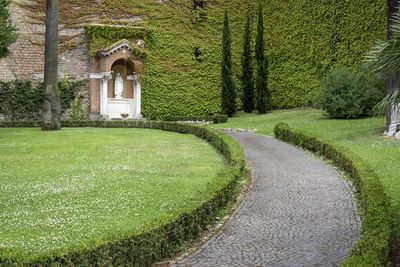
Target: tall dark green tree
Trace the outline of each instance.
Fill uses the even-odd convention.
[[[46,22],[45,45],[45,57],[44,80],[44,94],[43,113],[42,130],[59,130],[61,127],[60,118],[61,120],[61,111],[60,94],[58,86],[58,31],[59,9],[59,0],[46,0]]]
[[[9,50],[9,46],[16,41],[17,36],[16,31],[16,30],[11,24],[9,9],[9,4],[12,2],[9,0],[0,0],[0,58],[3,58],[8,56],[10,51]]]
[[[242,66],[242,74],[241,78],[243,95],[242,93],[242,102],[243,108],[245,112],[250,113],[254,110],[255,105],[254,104],[254,91],[253,68],[252,56],[251,41],[251,16],[252,15],[248,14],[244,34],[243,43]]]
[[[264,114],[271,109],[271,105],[270,94],[269,94],[267,81],[268,79],[268,63],[265,56],[265,49],[264,32],[263,11],[261,1],[258,8],[258,21],[256,43],[256,52],[257,68],[256,83],[257,105],[257,109],[260,114]]]
[[[222,112],[227,115],[231,117],[236,113],[236,95],[235,86],[232,74],[232,69],[231,46],[231,36],[229,27],[229,23],[228,14],[225,10],[224,19],[223,35],[222,48],[222,54],[223,52],[221,64],[222,84]]]

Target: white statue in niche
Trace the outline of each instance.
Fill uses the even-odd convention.
[[[114,85],[115,97],[117,99],[122,99],[123,97],[122,95],[123,93],[124,88],[123,83],[124,85],[123,79],[120,73],[117,73],[115,80],[115,87]]]

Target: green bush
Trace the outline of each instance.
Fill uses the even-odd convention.
[[[185,244],[198,237],[200,233],[215,223],[220,214],[230,203],[234,202],[240,190],[243,179],[247,173],[243,151],[239,144],[230,137],[215,130],[192,125],[169,122],[134,120],[118,121],[62,121],[62,127],[93,127],[116,128],[144,128],[157,129],[185,134],[193,134],[206,141],[216,148],[226,159],[227,166],[219,175],[218,183],[209,185],[217,189],[215,194],[197,208],[187,213],[182,214],[172,221],[160,222],[160,226],[146,230],[141,234],[128,234],[121,240],[107,240],[99,244],[94,244],[82,250],[76,251],[59,251],[32,261],[28,262],[22,258],[10,258],[0,250],[0,266],[120,266],[150,266],[155,262],[172,257],[183,250]],[[5,124],[7,122],[0,122],[0,126],[16,127],[33,126],[33,122],[25,122]]]
[[[391,247],[391,243],[393,236],[393,226],[391,208],[390,202],[379,179],[372,169],[359,158],[344,148],[331,144],[327,141],[317,138],[312,137],[304,133],[290,129],[288,125],[281,123],[274,127],[275,136],[279,139],[292,144],[296,145],[323,156],[331,160],[350,176],[356,188],[359,205],[363,219],[362,230],[361,235],[350,255],[342,265],[351,267],[356,266],[388,266]]]
[[[7,120],[13,121],[20,120],[37,120],[41,118],[41,113],[43,102],[43,83],[36,86],[29,81],[16,80],[12,82],[4,82],[0,81],[0,114]],[[62,111],[63,112],[70,108],[71,102],[75,99],[80,87],[84,85],[85,81],[73,82],[66,80],[59,81],[60,96]]]
[[[69,115],[69,118],[72,120],[89,120],[89,110],[88,106],[85,105],[83,97],[79,96],[78,96],[72,101],[71,106],[71,111]]]
[[[32,85],[32,83],[28,81],[20,81],[18,80],[14,82],[0,82],[0,114],[4,116],[8,120],[37,119],[40,115],[40,108],[39,108],[42,103],[42,92]]]
[[[213,114],[212,119],[213,123],[215,124],[226,123],[228,120],[228,116],[224,115],[223,115],[216,113],[217,114]]]
[[[366,117],[372,115],[372,110],[377,103],[384,97],[383,81],[378,76],[362,71],[356,73],[348,68],[339,68],[333,70],[322,80],[321,85],[322,89],[321,94],[321,105],[323,110],[327,112],[328,116],[332,118],[357,118]]]

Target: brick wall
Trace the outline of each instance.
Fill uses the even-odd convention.
[[[0,80],[7,81],[18,79],[27,79],[38,82],[43,80],[44,58],[44,39],[45,27],[43,22],[36,22],[29,19],[24,10],[13,2],[10,7],[12,22],[18,30],[19,35],[17,42],[10,47],[11,53],[8,58],[0,60]],[[66,76],[77,80],[88,79],[89,73],[89,64],[87,39],[83,28],[77,29],[64,29],[60,24],[60,39],[67,39],[69,45],[72,49],[61,48],[59,58],[59,75],[61,79]]]

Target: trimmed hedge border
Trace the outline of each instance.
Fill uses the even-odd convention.
[[[228,121],[228,117],[227,115],[215,114],[211,116],[196,116],[178,117],[172,117],[167,120],[170,121],[176,122],[180,121],[198,121],[213,122],[214,124],[225,123]]]
[[[350,176],[357,191],[357,196],[363,220],[361,235],[352,251],[350,256],[342,263],[342,266],[389,266],[389,256],[393,239],[392,220],[391,205],[389,200],[379,179],[372,169],[358,157],[346,149],[336,145],[331,144],[327,141],[319,138],[312,137],[305,133],[292,130],[287,124],[280,123],[275,126],[274,131],[276,138],[289,143],[296,145],[325,157],[331,160]]]
[[[150,266],[155,262],[172,257],[183,250],[184,244],[194,239],[211,224],[215,223],[221,211],[230,204],[234,202],[240,191],[240,185],[247,172],[243,150],[238,143],[228,136],[215,130],[197,126],[172,122],[142,121],[66,121],[62,122],[62,127],[88,127],[111,128],[141,128],[156,129],[187,134],[192,134],[206,141],[216,148],[226,159],[227,166],[220,176],[222,182],[218,186],[218,190],[215,195],[190,212],[181,214],[176,220],[167,222],[153,229],[149,229],[138,235],[127,236],[121,239],[101,244],[96,244],[77,250],[79,251],[60,252],[30,261],[20,258],[9,258],[0,248],[0,266],[128,266]],[[41,122],[0,122],[0,127],[34,127],[39,126]]]

